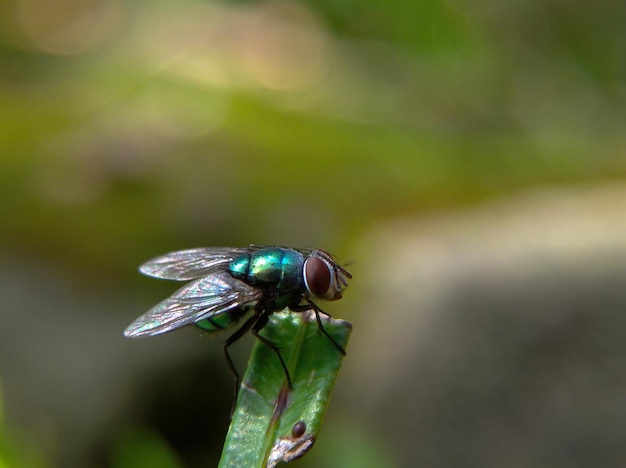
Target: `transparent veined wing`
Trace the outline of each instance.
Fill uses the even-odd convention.
[[[241,308],[249,308],[255,305],[263,296],[262,291],[234,278],[228,272],[222,271],[196,280],[186,285],[148,311],[137,319],[125,330],[124,335],[128,337],[134,337],[155,335],[167,332],[199,321],[211,317]]]
[[[225,268],[234,258],[251,250],[251,248],[210,247],[208,248],[196,248],[172,252],[155,258],[141,265],[139,269],[141,273],[152,277],[182,281],[190,280],[202,277],[208,275],[217,270]]]

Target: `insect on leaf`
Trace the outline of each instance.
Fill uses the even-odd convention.
[[[261,333],[281,349],[293,380],[293,389],[289,390],[284,373],[273,351],[259,341],[255,344],[248,367],[243,379],[220,461],[219,468],[242,467],[269,467],[301,457],[311,448],[319,433],[333,387],[344,357],[328,338],[320,333],[313,312],[298,313],[283,311],[274,314]],[[333,319],[323,319],[324,328],[338,344],[345,348],[351,331],[351,323]]]

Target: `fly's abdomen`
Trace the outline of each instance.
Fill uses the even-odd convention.
[[[232,261],[229,267],[231,273],[235,278],[239,279],[252,286],[272,287],[280,291],[289,291],[303,287],[302,269],[304,262],[303,254],[295,250],[277,247],[269,247],[242,255]]]
[[[241,319],[244,314],[243,311],[237,310],[233,311],[230,311],[211,317],[196,322],[195,325],[208,332],[217,332],[228,328],[237,323]]]

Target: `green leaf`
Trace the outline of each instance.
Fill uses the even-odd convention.
[[[293,389],[289,390],[284,373],[277,356],[270,348],[257,340],[244,376],[222,454],[219,467],[272,467],[281,461],[289,461],[301,457],[311,448],[319,433],[331,392],[344,356],[331,341],[320,332],[313,312],[296,313],[284,311],[274,314],[261,333],[279,347],[293,381]],[[351,323],[333,319],[322,319],[324,328],[344,350],[351,330]],[[298,429],[304,429],[303,433],[298,433]]]

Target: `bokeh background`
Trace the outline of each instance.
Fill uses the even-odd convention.
[[[178,285],[139,276],[136,265],[166,251],[199,246],[259,243],[325,247],[350,264],[354,279],[343,300],[327,307],[331,314],[354,322],[353,336],[321,436],[312,452],[294,466],[359,467],[626,467],[626,2],[535,0],[253,1],[4,0],[0,10],[0,467],[171,467],[216,465],[228,423],[233,381],[223,360],[221,338],[208,339],[192,328],[146,340],[123,339],[123,328]],[[236,358],[243,367],[252,343],[236,345]]]

